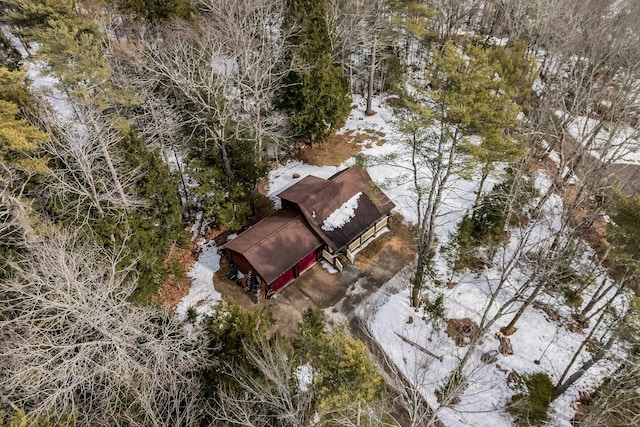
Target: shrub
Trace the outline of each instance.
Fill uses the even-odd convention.
[[[455,369],[446,379],[441,387],[437,389],[435,393],[438,401],[442,406],[449,407],[455,405],[460,402],[460,395],[468,385],[468,377],[459,370]]]
[[[429,301],[425,304],[424,309],[424,317],[437,324],[442,324],[446,319],[446,308],[444,302],[444,294],[439,293],[433,301]]]
[[[511,414],[520,424],[527,425],[541,425],[547,418],[547,409],[554,396],[554,387],[549,376],[545,373],[537,373],[532,375],[524,377],[523,382],[526,389],[524,392],[514,395],[507,408]]]

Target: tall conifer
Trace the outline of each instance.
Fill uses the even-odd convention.
[[[331,130],[342,126],[349,111],[350,101],[348,94],[348,87],[331,53],[328,23],[325,17],[328,7],[328,0],[289,0],[287,11],[283,25],[287,28],[297,27],[298,31],[291,42],[294,47],[287,60],[291,61],[292,69],[286,78],[282,89],[278,95],[277,106],[288,115],[299,135],[312,144],[325,138]]]

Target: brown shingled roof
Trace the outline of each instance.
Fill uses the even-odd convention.
[[[316,178],[307,182],[303,180],[277,195],[282,199],[290,201],[298,205],[312,229],[335,251],[339,250],[345,246],[391,210],[395,206],[385,194],[374,184],[366,170],[359,168],[348,168],[337,173],[327,180]],[[359,199],[354,218],[342,227],[328,233],[321,229],[323,221],[344,203],[360,192],[364,193]]]
[[[301,202],[311,193],[317,190],[328,183],[328,180],[311,175],[309,175],[278,194],[281,199],[285,199],[297,204]]]
[[[321,246],[322,242],[309,228],[304,218],[296,212],[284,209],[277,212],[271,216],[264,219],[229,242],[223,245],[228,249],[242,254],[255,269],[257,274],[267,283],[271,283],[310,253]]]

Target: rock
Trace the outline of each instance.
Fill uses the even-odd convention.
[[[469,344],[478,337],[479,328],[470,318],[465,318],[461,319],[448,319],[446,331],[447,335],[453,339],[457,346],[464,346]]]
[[[513,351],[511,343],[509,338],[505,336],[501,333],[497,332],[495,336],[499,341],[500,342],[498,350],[502,355],[512,355]]]
[[[488,352],[483,353],[481,357],[481,361],[486,364],[491,364],[496,362],[497,360],[497,356],[498,352],[494,350],[492,350]]]
[[[512,385],[510,384],[515,383],[519,381],[520,377],[520,376],[517,372],[513,371],[511,371],[507,376],[507,384]]]

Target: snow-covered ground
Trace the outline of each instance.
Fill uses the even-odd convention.
[[[73,103],[66,94],[58,86],[59,80],[51,73],[47,62],[43,60],[33,58],[39,49],[41,44],[31,42],[28,50],[18,37],[11,32],[10,28],[6,25],[1,25],[0,29],[4,35],[11,44],[21,55],[26,69],[26,76],[30,83],[30,90],[34,93],[41,95],[50,105],[57,118],[63,123],[68,123],[72,121],[74,114]]]
[[[615,163],[628,164],[640,164],[640,131],[630,126],[624,126],[618,127],[606,126],[600,127],[598,121],[584,116],[578,116],[568,125],[568,130],[571,136],[583,144],[588,144],[591,153],[594,157]]]
[[[514,421],[504,408],[507,402],[516,391],[507,384],[506,377],[512,370],[522,374],[546,372],[556,381],[589,330],[575,333],[553,321],[541,310],[530,308],[517,323],[518,330],[510,337],[514,353],[510,356],[497,355],[497,363],[485,364],[480,361],[481,354],[498,349],[498,340],[492,336],[513,316],[513,310],[495,324],[475,352],[469,365],[471,384],[454,408],[443,408],[438,415],[447,426],[512,426]],[[410,305],[406,274],[400,274],[360,307],[360,316],[367,320],[375,338],[409,380],[420,387],[427,401],[434,407],[438,406],[435,391],[461,358],[466,348],[456,346],[443,329],[421,319],[423,313],[416,313]],[[375,131],[386,142],[381,145],[363,143],[362,153],[371,158],[367,169],[373,180],[382,187],[408,222],[416,222],[415,196],[411,184],[406,178],[408,160],[400,144],[392,110],[379,100],[375,103],[377,115],[364,116],[364,100],[357,100],[358,106],[349,117],[343,131]],[[447,318],[470,318],[479,321],[490,287],[501,273],[495,268],[477,277],[472,273],[456,279],[458,284],[451,289],[444,289]],[[436,222],[440,244],[446,244],[459,221],[472,206],[477,188],[477,179],[468,180],[456,179],[454,185],[446,191],[441,215]],[[587,389],[599,383],[615,366],[602,360],[563,395],[552,403],[549,425],[567,426],[574,413],[572,405],[577,399],[579,390]],[[312,166],[297,162],[286,163],[270,173],[269,195],[273,197],[308,174],[326,178],[354,162],[351,158],[337,168]],[[552,195],[544,205],[545,217],[520,233],[527,233],[528,245],[534,247],[552,239],[559,226],[558,216],[562,208],[562,199]],[[396,332],[443,357],[441,361],[430,358],[401,339]],[[549,296],[542,296],[540,300],[559,310],[563,318],[570,319],[569,309]],[[536,186],[542,193],[552,184],[542,170],[534,179]],[[436,257],[437,270],[447,271],[446,263],[441,254]],[[526,274],[515,268],[510,279],[516,284]],[[512,295],[513,287],[508,285],[496,304]],[[375,160],[394,154],[393,161],[380,162]],[[590,259],[586,254],[583,260],[586,268],[592,268]],[[496,181],[494,176],[488,183],[488,189]],[[588,291],[583,298],[588,301]]]
[[[208,242],[201,241],[200,244],[201,252],[196,263],[192,266],[188,272],[188,277],[192,278],[192,284],[188,295],[181,299],[176,309],[176,315],[181,319],[186,319],[188,310],[193,307],[196,311],[198,315],[211,315],[215,306],[221,301],[222,297],[220,293],[214,289],[213,274],[220,269],[220,256],[218,252],[219,247],[212,241]]]
[[[470,384],[455,406],[441,409],[439,416],[446,426],[511,426],[514,420],[503,408],[514,392],[507,384],[506,377],[511,370],[522,374],[545,371],[556,381],[588,330],[578,334],[553,321],[542,311],[533,308],[526,311],[518,323],[518,330],[510,337],[515,354],[508,356],[496,355],[497,361],[488,365],[480,361],[481,354],[497,349],[498,342],[492,336],[509,318],[496,322],[478,347],[469,365]],[[456,346],[440,327],[431,322],[421,320],[422,313],[416,313],[410,306],[406,272],[402,272],[367,300],[360,310],[360,315],[367,320],[374,337],[408,379],[421,390],[427,401],[435,408],[439,405],[434,393],[461,357],[466,348]],[[342,132],[352,131],[376,133],[370,141],[361,141],[362,153],[372,159],[367,169],[373,180],[384,189],[406,221],[416,223],[415,195],[406,174],[408,162],[400,143],[393,113],[381,98],[374,102],[375,116],[364,116],[365,99],[355,98],[356,107],[348,118]],[[640,163],[637,130],[629,128],[617,131],[602,129],[594,136],[597,123],[585,117],[577,117],[568,128],[570,134],[584,144],[594,135],[591,145],[594,155],[624,163]],[[184,319],[190,306],[200,314],[210,313],[222,297],[215,289],[212,276],[220,267],[219,248],[212,242],[202,242],[200,258],[187,274],[193,281],[189,294],[181,300],[177,308],[177,316]],[[457,285],[444,289],[447,318],[471,318],[477,320],[483,311],[489,288],[500,272],[495,266],[479,275],[469,274],[456,278]],[[32,89],[47,100],[61,122],[71,121],[73,114],[73,105],[68,96],[57,88],[58,79],[51,75],[46,62],[32,57],[39,45],[33,44],[29,52],[7,27],[2,25],[1,30],[23,57]],[[473,203],[478,181],[458,179],[444,194],[442,215],[437,220],[439,244],[445,244],[458,223]],[[614,368],[609,362],[602,361],[551,405],[549,425],[568,426],[574,410],[571,406],[576,400],[578,391],[599,383]],[[279,208],[275,195],[309,174],[325,178],[352,164],[355,159],[349,159],[337,168],[312,166],[297,162],[289,162],[272,171],[269,176],[268,194]],[[557,227],[556,217],[563,201],[551,196],[545,206],[548,222],[533,224],[528,231],[534,240],[542,241],[552,235]],[[432,358],[403,341],[396,333],[423,346],[443,360]],[[547,296],[542,296],[564,316],[569,319],[568,308]],[[536,186],[542,190],[550,184],[542,173],[535,177]],[[446,271],[444,258],[439,253],[435,263],[438,271]],[[517,282],[524,273],[516,268],[509,279]],[[498,299],[497,304],[509,297],[510,286]],[[590,258],[585,256],[583,263],[589,269]],[[488,180],[487,188],[495,182]],[[380,138],[386,143],[377,145]]]

